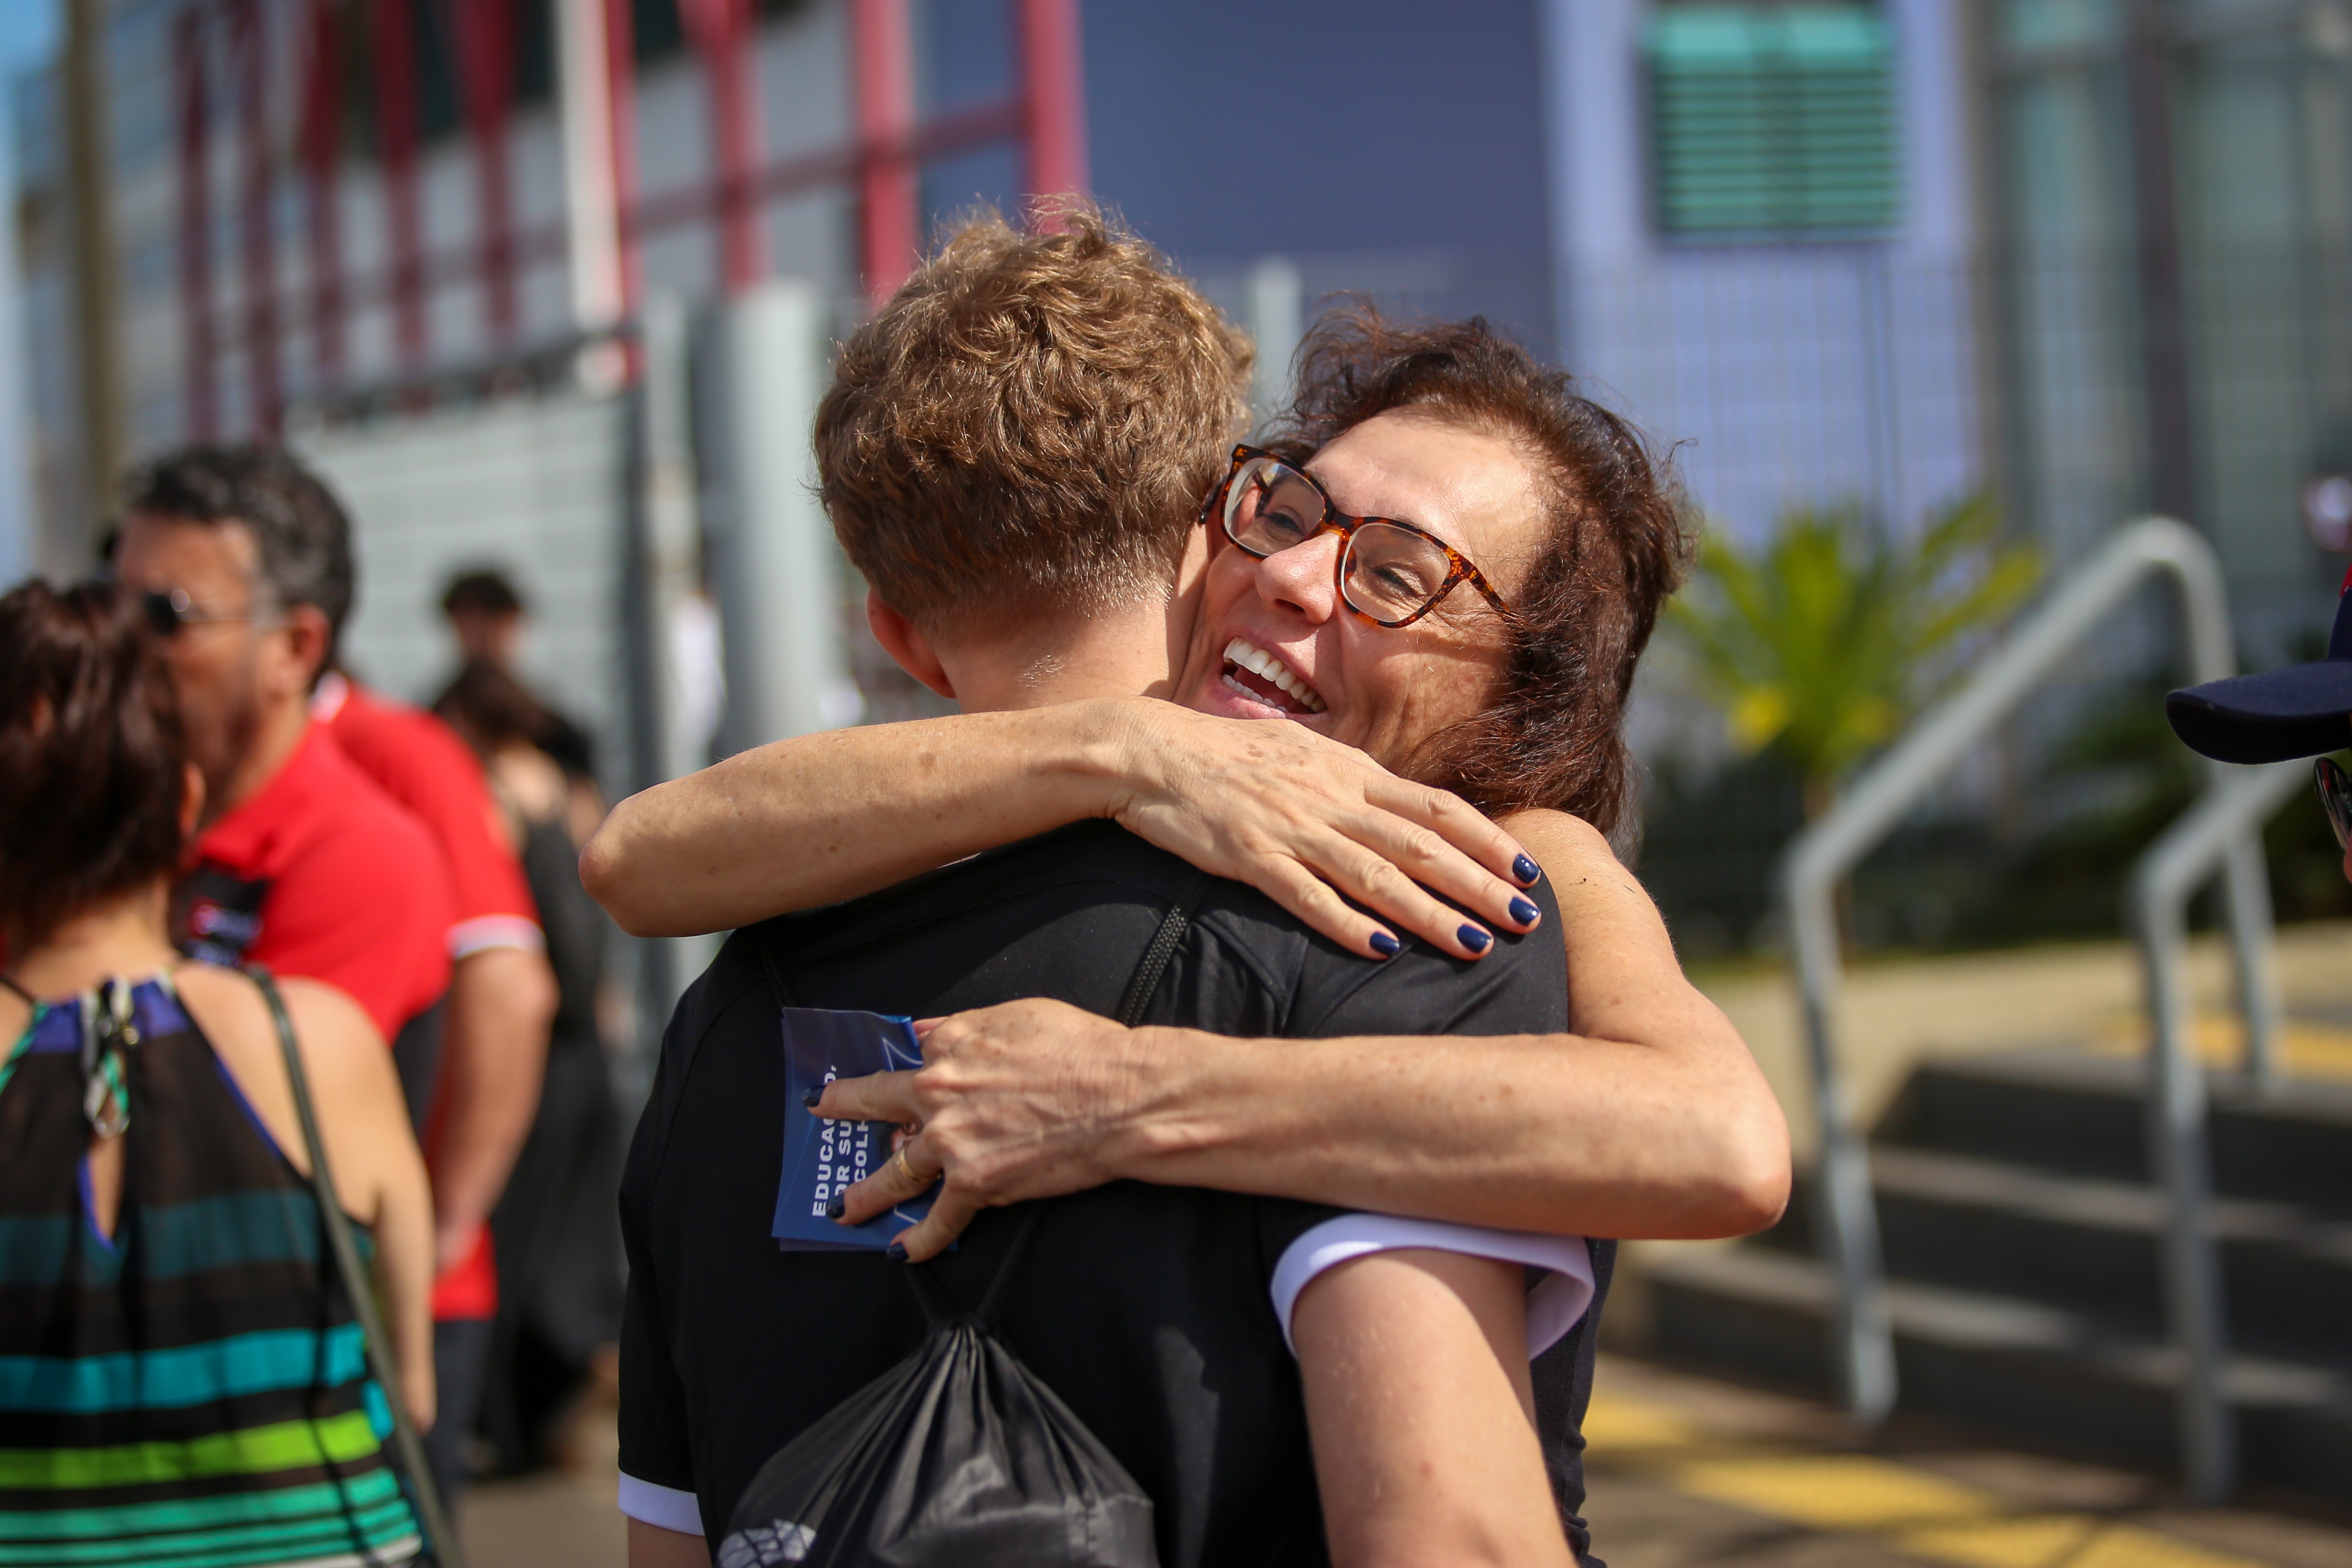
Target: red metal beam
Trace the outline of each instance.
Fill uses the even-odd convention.
[[[444,0],[444,14],[457,46],[462,97],[477,161],[479,243],[487,318],[492,338],[501,343],[512,341],[519,321],[510,193],[510,162],[508,130],[513,98],[517,26],[513,0]]]
[[[1027,185],[1032,195],[1085,195],[1088,188],[1088,164],[1083,87],[1083,62],[1077,0],[1019,0],[1024,93],[1027,110]]]
[[[218,434],[212,300],[208,137],[210,114],[203,14],[191,7],[173,18],[173,58],[179,121],[179,238],[180,286],[184,338],[188,437],[198,441],[211,440]]]
[[[427,336],[417,170],[420,111],[414,0],[373,0],[374,85],[388,216],[395,346],[402,363],[414,365],[425,356]]]
[[[1026,122],[1024,107],[1018,100],[1009,100],[953,112],[922,127],[902,146],[919,163],[1005,142],[1020,134]],[[863,168],[863,156],[856,148],[835,148],[777,161],[760,171],[753,184],[762,201],[774,202],[853,179]],[[717,220],[720,196],[715,186],[698,183],[658,192],[639,201],[626,216],[625,231],[632,237],[670,232]],[[568,236],[560,219],[517,229],[515,247],[519,266],[560,265],[566,258]],[[478,257],[471,248],[429,252],[418,268],[427,290],[456,285],[478,277]],[[345,279],[343,298],[347,310],[378,307],[393,297],[393,273],[388,268]]]
[[[852,0],[852,38],[856,93],[856,128],[860,148],[861,258],[869,304],[878,310],[912,271],[919,247],[919,171],[911,153],[916,123],[907,0]]]
[[[1012,98],[947,113],[884,144],[854,143],[774,161],[754,171],[746,182],[756,201],[764,205],[864,176],[877,150],[909,167],[1021,137],[1031,121],[1024,98]],[[629,59],[628,0],[606,0],[608,65],[614,79],[614,178],[619,207],[625,300],[633,313],[640,296],[639,249],[644,237],[714,222],[722,216],[724,193],[717,184],[698,182],[636,197],[631,74],[616,62]],[[479,249],[470,246],[416,255],[405,268],[396,263],[351,275],[336,274],[334,302],[342,313],[395,304],[404,287],[413,287],[418,296],[480,279]],[[517,266],[561,265],[568,254],[568,231],[560,218],[516,229],[511,244]],[[233,341],[239,337],[238,323],[217,323],[208,312],[191,312],[188,331],[209,342],[224,324]],[[182,138],[184,161],[196,145]],[[289,313],[299,309],[290,298],[280,307]],[[183,257],[202,263],[188,247]],[[195,297],[208,295],[208,282]]]
[[[264,14],[257,0],[230,0],[229,17],[236,61],[242,156],[241,229],[249,382],[248,416],[252,427],[266,437],[278,434],[282,405],[277,305],[277,273],[273,226],[274,166],[269,135],[268,42]]]
[[[304,63],[304,85],[297,150],[305,179],[310,261],[310,321],[314,361],[322,384],[339,379],[344,362],[342,275],[338,181],[341,137],[341,60],[334,0],[311,0]]]
[[[634,318],[643,293],[639,237],[636,136],[635,108],[635,53],[632,0],[604,0],[614,195],[618,221],[622,300],[625,314]]]
[[[766,274],[765,251],[756,180],[761,132],[751,0],[678,0],[682,19],[703,61],[709,83],[713,120],[713,144],[719,197],[723,280],[728,293],[740,292]]]

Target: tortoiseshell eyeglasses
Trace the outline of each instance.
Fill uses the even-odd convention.
[[[1356,614],[1383,628],[1397,629],[1421,619],[1465,580],[1499,613],[1508,613],[1504,601],[1467,557],[1424,529],[1404,521],[1340,513],[1318,480],[1269,452],[1244,445],[1234,447],[1230,472],[1202,504],[1202,520],[1216,515],[1233,543],[1260,560],[1328,531],[1340,533],[1343,542],[1335,564],[1336,584],[1341,600]]]

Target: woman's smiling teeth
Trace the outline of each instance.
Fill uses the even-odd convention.
[[[1324,711],[1326,702],[1279,658],[1237,637],[1230,641],[1223,656],[1226,666],[1222,675],[1225,686],[1245,697],[1311,714]]]

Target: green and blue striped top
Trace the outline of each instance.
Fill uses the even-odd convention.
[[[415,1519],[382,1448],[390,1412],[367,1367],[361,1331],[333,1269],[311,1187],[284,1157],[165,980],[40,1007],[0,1067],[0,1566],[125,1564],[146,1568],[337,1568],[410,1563],[422,1549]],[[126,1112],[122,1203],[110,1237],[95,1221],[87,1159],[91,1079],[100,1077]]]

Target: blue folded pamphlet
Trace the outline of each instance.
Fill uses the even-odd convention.
[[[930,1192],[856,1226],[844,1226],[826,1215],[832,1196],[875,1171],[891,1156],[892,1122],[829,1120],[818,1117],[803,1103],[807,1091],[835,1079],[921,1067],[920,1048],[908,1018],[857,1011],[782,1008],[782,1038],[785,1073],[782,1164],[772,1232],[781,1250],[882,1250],[929,1211]]]

